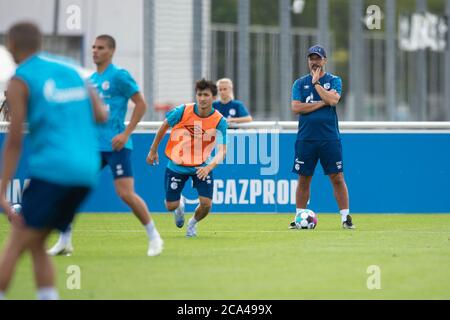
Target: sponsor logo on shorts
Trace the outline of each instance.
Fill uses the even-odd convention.
[[[171,181],[174,182],[181,182],[181,179],[178,179],[174,177],[171,177]]]
[[[339,162],[336,162],[337,169],[339,169],[339,170],[343,168],[343,166],[342,161],[337,161]]]
[[[295,164],[294,167],[296,171],[299,171],[302,164],[303,165],[304,165],[304,161],[300,161],[297,157],[295,160]]]
[[[172,182],[170,185],[170,186],[172,190],[176,190],[178,187],[178,183],[176,182]]]
[[[124,172],[123,168],[121,164],[117,164],[119,165],[116,165],[116,174],[117,176],[121,176],[125,173]]]

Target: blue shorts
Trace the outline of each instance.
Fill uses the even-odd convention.
[[[171,202],[180,200],[181,193],[184,187],[187,180],[191,177],[193,181],[193,186],[197,191],[199,196],[208,198],[212,200],[213,194],[213,190],[214,182],[212,172],[209,173],[208,177],[205,181],[201,180],[195,175],[191,175],[181,174],[173,171],[166,167],[165,178],[166,201]]]
[[[52,183],[37,179],[32,178],[28,186],[24,191],[22,199],[22,214],[24,218],[26,226],[33,229],[42,230],[49,230],[56,229],[62,232],[66,231],[73,220],[77,210],[92,188],[81,186],[65,186]]]
[[[340,140],[322,141],[303,141],[297,140],[295,146],[295,158],[292,172],[304,176],[313,176],[318,161],[319,159],[325,175],[343,172],[343,165],[342,146]]]
[[[101,162],[102,160],[101,166],[102,170],[107,164],[111,169],[114,179],[115,180],[120,178],[133,177],[132,167],[131,162],[131,149],[124,148],[119,151],[105,152],[101,152]]]

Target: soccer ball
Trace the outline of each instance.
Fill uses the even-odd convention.
[[[11,208],[15,214],[21,214],[22,210],[22,206],[19,204],[15,204],[11,205]]]
[[[314,229],[316,226],[318,222],[318,218],[316,213],[315,213],[311,210],[307,209],[299,211],[296,215],[294,221],[297,228],[300,229]]]

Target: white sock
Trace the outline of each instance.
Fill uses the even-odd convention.
[[[37,299],[40,300],[59,300],[59,296],[57,290],[53,287],[42,287],[44,288],[39,288],[37,292]]]
[[[72,237],[72,230],[70,229],[66,230],[68,231],[62,232],[61,231],[59,238],[59,242],[64,243],[62,244],[67,245],[71,243]]]
[[[189,223],[188,221],[189,225],[194,226],[199,222],[195,219],[194,215],[189,221]]]
[[[3,291],[0,291],[0,300],[5,300],[5,295]]]
[[[345,222],[347,219],[348,214],[349,216],[349,209],[342,209],[344,210],[340,210],[341,218],[342,222]]]
[[[146,231],[148,236],[150,240],[153,240],[160,237],[160,235],[156,228],[155,224],[153,220],[151,220],[148,224],[143,227],[147,230]]]
[[[298,213],[301,212],[301,211],[306,209],[303,208],[297,208],[296,210],[296,214],[300,214]]]

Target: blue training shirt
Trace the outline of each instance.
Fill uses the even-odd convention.
[[[99,125],[99,143],[100,151],[109,152],[113,151],[112,144],[112,139],[117,135],[125,131],[125,117],[127,112],[129,99],[140,90],[137,84],[128,71],[111,63],[102,73],[95,72],[90,78],[90,80],[107,106],[109,113],[109,120],[104,124]],[[133,149],[131,136],[124,147],[129,149]]]
[[[93,109],[88,90],[88,85],[74,68],[56,56],[41,52],[30,57],[19,65],[14,76],[24,82],[28,88],[28,94],[27,117],[29,132],[26,138],[30,147],[30,154],[28,160],[30,178],[40,179],[52,183],[68,186],[86,186],[91,187],[96,184],[100,162]]]
[[[338,126],[338,119],[335,106],[326,106],[307,114],[299,114],[299,120],[297,140],[340,140],[340,134]],[[321,101],[321,98],[313,86],[312,81],[312,76],[309,74],[295,81],[292,88],[292,100],[296,100],[305,103],[312,103]],[[326,73],[319,81],[322,87],[329,91],[334,89],[340,96],[342,93],[342,80],[338,77],[330,73]]]
[[[184,111],[186,106],[183,104],[171,110],[166,116],[166,118],[170,127],[173,127],[181,121]],[[169,159],[167,167],[171,170],[180,174],[195,175],[197,170],[195,167],[188,167],[175,164],[172,160]],[[217,144],[227,144],[227,131],[228,125],[225,119],[226,118],[222,118],[219,123],[217,127],[221,134],[217,136]],[[210,156],[204,163],[200,165],[202,167],[207,165],[211,162],[212,158]],[[198,108],[196,103],[194,107],[194,111],[198,116]],[[209,115],[215,112],[214,107]]]
[[[219,100],[213,102],[213,108],[217,110],[226,118],[236,118],[249,116],[249,113],[243,102],[242,102],[238,100],[232,100],[225,104],[224,104]]]

